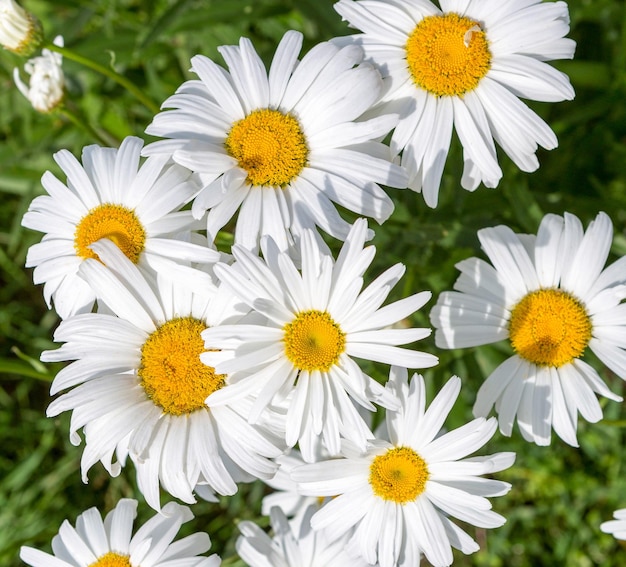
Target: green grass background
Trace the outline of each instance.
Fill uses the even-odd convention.
[[[61,114],[38,115],[12,84],[12,69],[24,61],[9,52],[0,52],[0,438],[0,566],[20,566],[19,547],[25,544],[47,550],[63,518],[73,520],[90,505],[108,512],[122,496],[140,499],[140,521],[153,515],[136,489],[132,465],[112,480],[99,464],[92,469],[88,486],[80,481],[79,460],[82,449],[68,442],[68,415],[48,420],[49,384],[57,369],[37,363],[41,350],[54,347],[50,337],[59,320],[43,303],[41,289],[32,284],[32,273],[23,267],[27,248],[42,236],[22,228],[19,221],[34,196],[41,193],[40,177],[47,168],[62,176],[51,155],[64,147],[79,156],[83,146],[101,140],[113,146],[128,135],[142,135],[153,114],[116,83],[68,59],[63,66],[68,80],[67,107],[86,127],[80,128]],[[578,42],[575,60],[554,64],[569,75],[577,93],[574,102],[530,105],[556,130],[561,146],[552,152],[539,151],[541,168],[533,174],[522,174],[501,154],[504,178],[495,191],[481,187],[473,195],[460,189],[461,159],[459,142],[455,139],[441,188],[439,208],[431,211],[414,192],[389,190],[397,208],[388,222],[376,229],[377,256],[370,277],[400,260],[408,266],[406,275],[394,291],[393,299],[427,288],[435,297],[411,324],[428,326],[427,313],[441,290],[450,289],[456,277],[455,262],[479,253],[476,230],[503,222],[519,232],[535,232],[544,213],[571,211],[587,223],[602,209],[610,215],[616,228],[611,261],[626,253],[626,7],[623,0],[571,0],[572,37]],[[221,62],[216,48],[249,36],[267,63],[283,33],[293,28],[305,33],[305,51],[318,42],[350,32],[327,0],[133,0],[53,1],[23,0],[23,4],[42,20],[48,39],[62,33],[66,46],[125,75],[158,105],[189,77],[190,57],[199,52]],[[523,442],[516,430],[511,439],[497,435],[482,452],[516,451],[517,463],[498,477],[514,484],[508,496],[493,499],[494,508],[509,520],[502,528],[488,531],[466,527],[481,543],[481,552],[468,557],[455,552],[455,565],[492,567],[561,566],[618,566],[626,564],[626,549],[598,528],[616,509],[626,507],[626,451],[623,446],[626,413],[622,404],[603,400],[605,419],[597,424],[579,424],[580,448],[571,448],[555,437],[552,446],[543,449]],[[415,347],[440,355],[441,365],[427,372],[430,400],[452,373],[463,378],[464,388],[447,424],[451,428],[471,418],[471,407],[481,381],[509,352],[506,345],[438,352],[431,337]],[[259,483],[241,487],[240,493],[217,504],[199,503],[192,508],[197,517],[182,532],[208,531],[225,565],[244,565],[234,554],[237,520],[257,518],[265,488]],[[626,394],[622,380],[601,369],[601,374],[615,392]],[[383,381],[387,368],[366,368]]]

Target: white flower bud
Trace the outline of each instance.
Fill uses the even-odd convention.
[[[23,56],[29,56],[40,46],[43,40],[43,36],[41,24],[34,15],[26,11],[13,0],[0,0],[0,44],[6,49]]]
[[[31,59],[25,64],[24,69],[30,75],[29,86],[21,80],[18,68],[14,68],[14,79],[18,88],[38,112],[49,113],[63,101],[65,86],[65,80],[62,68],[62,55],[43,48],[42,55]],[[57,36],[54,40],[54,45],[63,46],[63,36]]]

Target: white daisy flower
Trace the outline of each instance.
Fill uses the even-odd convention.
[[[221,559],[215,554],[208,557],[198,555],[208,551],[211,545],[209,536],[205,533],[198,532],[174,542],[180,527],[194,517],[188,507],[171,502],[166,505],[161,512],[150,519],[133,535],[133,524],[136,517],[137,501],[132,499],[121,499],[113,510],[109,512],[103,521],[101,515],[95,507],[87,510],[78,516],[75,528],[66,519],[52,541],[53,555],[24,545],[21,549],[20,557],[26,564],[35,567],[170,567],[177,565],[188,567],[220,567]]]
[[[454,128],[463,146],[464,168],[461,185],[472,192],[482,182],[488,187],[496,187],[502,175],[498,162],[494,139],[521,170],[531,172],[540,167],[535,153],[539,145],[550,150],[557,146],[556,136],[545,122],[518,98],[549,102],[573,99],[574,93],[567,76],[548,65],[546,61],[573,57],[576,42],[564,37],[569,31],[568,9],[565,2],[481,0],[439,0],[440,8],[428,0],[340,1],[334,5],[338,13],[353,26],[365,33],[335,40],[339,46],[353,41],[364,48],[367,60],[379,67],[387,86],[379,112],[398,112],[401,119],[392,136],[391,148],[394,155],[402,151],[402,165],[409,171],[409,188],[422,192],[427,206],[437,206],[439,187]]]
[[[275,490],[263,498],[262,503],[262,515],[269,516],[272,508],[278,507],[288,518],[296,517],[300,518],[311,505],[321,505],[323,499],[312,496],[303,496],[297,492],[297,484],[292,480],[290,474],[295,467],[305,464],[299,451],[295,449],[292,449],[285,454],[278,457],[275,461],[279,467],[274,476],[270,479],[265,480],[263,482]]]
[[[303,34],[289,30],[279,44],[268,74],[261,60],[248,39],[242,38],[239,46],[224,46],[219,49],[228,66],[228,72],[201,54],[192,58],[192,70],[200,79],[185,82],[162,106],[173,109],[158,114],[146,130],[148,134],[169,138],[149,145],[144,151],[145,156],[165,152],[178,163],[200,173],[205,185],[193,203],[193,211],[198,216],[208,209],[207,230],[211,239],[239,210],[235,233],[235,242],[256,251],[261,235],[270,235],[282,251],[291,244],[293,233],[300,233],[303,227],[319,226],[333,237],[344,240],[351,226],[336,212],[335,204],[382,223],[392,212],[394,204],[378,184],[406,188],[407,174],[398,166],[391,163],[389,148],[379,142],[397,123],[397,115],[388,115],[357,121],[378,99],[382,89],[380,74],[371,66],[362,63],[363,51],[355,46],[339,48],[327,42],[317,45],[298,62]]]
[[[38,19],[31,13],[23,9],[18,3],[13,0],[0,0],[0,44],[6,49],[23,56],[30,56],[41,44],[43,40],[42,26]]]
[[[319,441],[332,456],[338,453],[340,437],[349,438],[361,447],[372,433],[351,401],[373,411],[372,400],[386,407],[396,402],[383,387],[360,369],[352,357],[389,364],[400,362],[410,368],[430,367],[438,363],[434,355],[398,347],[429,336],[431,329],[417,328],[390,329],[386,328],[408,317],[428,301],[431,292],[422,292],[382,307],[382,303],[404,272],[403,264],[395,264],[363,290],[363,275],[376,253],[373,246],[364,248],[367,232],[366,219],[358,219],[349,233],[336,262],[330,254],[322,251],[312,231],[305,231],[301,243],[302,270],[298,270],[288,254],[279,250],[271,239],[262,240],[264,261],[241,246],[233,246],[234,266],[219,264],[215,267],[217,276],[255,312],[264,315],[269,320],[263,325],[242,322],[208,329],[203,333],[207,348],[219,351],[203,353],[202,358],[220,373],[232,374],[230,385],[210,395],[211,404],[225,403],[251,393],[256,397],[249,419],[254,423],[262,410],[275,399],[288,398],[286,414],[286,442],[290,447],[299,442],[303,457],[308,462],[315,460],[320,450]]]
[[[292,471],[292,477],[298,484],[301,493],[335,497],[324,505],[312,518],[311,525],[316,530],[325,529],[338,536],[356,528],[347,545],[349,553],[362,556],[369,564],[377,563],[382,567],[419,566],[421,553],[436,567],[452,564],[452,546],[468,555],[480,549],[473,539],[451,520],[455,518],[481,528],[500,527],[506,520],[491,509],[491,504],[486,497],[504,495],[510,490],[510,483],[479,477],[510,467],[514,461],[515,453],[499,453],[488,456],[465,458],[480,448],[491,438],[497,427],[495,419],[478,418],[454,430],[440,434],[440,430],[459,393],[461,382],[457,376],[448,381],[426,410],[424,377],[415,374],[409,384],[407,369],[392,367],[387,388],[396,396],[400,406],[399,411],[388,410],[386,416],[387,437],[370,440],[365,452],[358,451],[349,441],[342,444],[342,458],[304,465]]]
[[[48,171],[41,178],[48,195],[36,196],[22,220],[22,226],[45,233],[41,242],[30,247],[25,266],[34,268],[33,278],[36,284],[44,283],[44,296],[49,307],[53,299],[55,309],[61,318],[92,310],[95,294],[77,273],[84,260],[97,257],[89,245],[105,236],[115,242],[128,258],[145,270],[166,270],[170,275],[179,274],[182,280],[201,273],[182,264],[190,262],[207,263],[218,261],[220,254],[206,245],[206,241],[196,243],[199,237],[191,232],[194,222],[190,212],[179,210],[198,190],[189,170],[170,162],[164,156],[151,158],[140,165],[140,157],[143,141],[134,137],[127,137],[118,149],[88,146],[83,149],[82,166],[70,152],[62,150],[54,155],[54,159],[67,176],[66,185]],[[209,285],[207,276],[202,276],[198,283]]]
[[[200,355],[205,349],[201,334],[207,327],[233,322],[241,318],[240,306],[226,289],[213,287],[193,292],[162,277],[152,284],[108,239],[102,239],[91,246],[106,265],[91,258],[83,262],[79,270],[111,314],[97,313],[80,314],[63,321],[55,333],[55,341],[66,342],[59,349],[42,353],[43,362],[75,360],[57,374],[51,388],[51,394],[72,388],[50,404],[47,414],[53,417],[65,411],[72,411],[70,438],[74,445],[81,443],[77,429],[83,428],[86,444],[81,463],[83,479],[87,483],[87,470],[99,460],[111,475],[118,475],[128,453],[136,465],[139,486],[148,503],[155,508],[159,508],[159,484],[172,495],[188,503],[196,502],[192,493],[196,485],[205,485],[212,491],[225,495],[237,492],[236,482],[253,478],[270,478],[278,468],[270,459],[283,453],[274,443],[274,436],[259,427],[251,425],[240,415],[247,411],[246,403],[213,405],[206,402],[207,397],[224,386],[228,378],[201,362]]]
[[[600,213],[585,232],[578,218],[566,212],[565,217],[549,214],[542,221],[537,235],[517,235],[505,225],[478,231],[479,240],[492,265],[475,257],[456,264],[461,273],[454,286],[456,291],[442,293],[431,313],[431,322],[437,329],[435,340],[440,348],[461,348],[482,345],[508,339],[515,353],[494,370],[480,388],[474,407],[475,416],[487,416],[495,404],[501,432],[510,437],[515,418],[524,438],[541,446],[551,443],[551,427],[568,445],[577,446],[576,433],[578,411],[587,421],[596,422],[602,418],[602,411],[594,392],[617,401],[622,399],[609,390],[595,369],[582,359],[588,347],[612,372],[626,380],[626,304],[619,304],[626,295],[626,257],[603,270],[612,241],[612,225],[608,215]]]
[[[35,110],[42,113],[49,113],[62,103],[65,95],[65,79],[62,67],[62,55],[43,48],[42,54],[27,61],[24,67],[25,71],[30,75],[28,86],[21,79],[19,69],[15,67],[13,74],[14,80],[19,90],[30,102]],[[63,46],[63,36],[57,36],[53,43],[58,46]]]
[[[621,509],[614,512],[614,520],[609,521],[602,523],[600,527],[603,532],[613,535],[616,539],[622,540],[626,540],[626,509]]]
[[[311,517],[319,508],[311,504],[300,519],[289,522],[281,509],[274,507],[270,513],[270,520],[274,534],[272,539],[254,523],[247,521],[241,522],[238,527],[242,534],[236,542],[237,554],[251,567],[371,567],[364,559],[351,557],[345,552],[346,537],[330,538],[326,533],[313,531],[310,524]]]

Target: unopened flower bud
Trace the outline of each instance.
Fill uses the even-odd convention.
[[[6,49],[23,56],[27,57],[34,53],[43,42],[43,33],[41,24],[37,18],[32,14],[26,11],[13,0],[0,0],[0,44]]]
[[[44,113],[52,112],[63,100],[65,91],[65,80],[62,68],[62,55],[43,48],[42,55],[31,59],[25,63],[24,69],[30,76],[29,84],[27,85],[21,80],[18,68],[14,68],[14,79],[18,88],[37,111]],[[59,46],[63,46],[63,36],[57,36],[53,43]]]

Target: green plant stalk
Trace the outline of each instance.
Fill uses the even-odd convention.
[[[237,556],[232,556],[222,560],[221,565],[223,567],[229,567],[233,566],[234,567],[237,565],[244,565],[241,561]]]
[[[62,106],[57,109],[58,113],[63,116],[76,126],[84,131],[102,145],[109,146],[118,145],[107,138],[96,130],[84,120],[80,118],[77,114],[66,106]]]
[[[58,46],[49,41],[45,41],[43,46],[51,51],[56,52],[68,59],[83,65],[113,80],[123,87],[139,100],[143,104],[154,114],[158,113],[160,110],[159,106],[142,92],[132,81],[110,68],[100,64],[90,59],[79,54],[68,48]]]
[[[0,359],[0,373],[4,375],[3,378],[4,380],[21,377],[33,378],[47,383],[51,383],[54,377],[52,375],[39,372],[30,366],[19,361]]]

